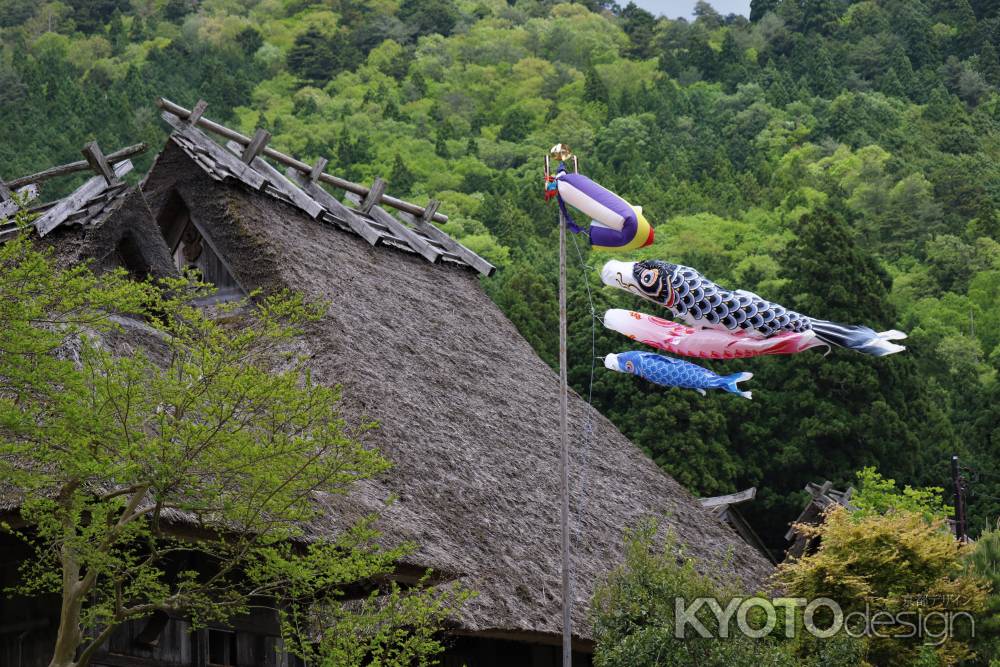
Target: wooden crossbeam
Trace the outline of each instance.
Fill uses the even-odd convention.
[[[254,189],[259,190],[264,186],[266,179],[230,152],[222,147],[196,128],[181,121],[174,115],[165,112],[162,117],[169,124],[183,137],[208,153],[215,162],[221,164],[231,171],[236,177]]]
[[[104,155],[96,141],[91,141],[85,145],[81,151],[92,170],[104,177],[109,186],[117,182],[114,171],[112,167]]]
[[[376,220],[384,224],[397,236],[405,240],[411,248],[432,263],[436,263],[441,257],[441,251],[431,245],[423,238],[379,206],[373,206],[369,214]]]
[[[276,169],[260,157],[255,157],[250,164],[257,172],[264,176],[273,187],[289,197],[295,205],[304,211],[314,219],[320,216],[324,210],[320,204],[286,178]],[[226,144],[228,149],[237,154],[241,152],[243,147],[235,141],[231,141]]]
[[[491,276],[496,271],[496,267],[469,249],[429,222],[430,216],[417,217],[405,212],[400,211],[399,216],[420,232],[439,243],[449,252],[457,256],[482,275]],[[440,203],[435,200],[431,200],[425,210],[435,210]]]
[[[743,491],[721,496],[698,499],[698,503],[704,508],[712,508],[724,505],[733,505],[749,501],[754,499],[756,494],[756,487],[751,487]]]
[[[344,221],[350,229],[363,238],[372,246],[377,245],[383,235],[373,228],[353,210],[343,204],[321,187],[319,183],[311,180],[299,170],[290,167],[285,171],[289,178],[314,200],[321,204],[330,214]]]
[[[358,210],[365,215],[369,214],[372,208],[381,202],[387,183],[382,179],[377,177],[364,198],[358,206]]]
[[[109,188],[109,184],[103,176],[95,176],[87,181],[68,196],[60,201],[35,221],[34,225],[40,236],[44,236],[60,225],[76,211]],[[114,166],[114,176],[119,179],[133,169],[131,161],[127,160]]]
[[[312,182],[316,182],[319,178],[321,174],[323,174],[328,164],[328,159],[324,157],[320,157],[309,173],[309,180]]]
[[[204,99],[199,99],[185,120],[190,124],[196,126],[207,108],[208,104]]]
[[[425,224],[430,224],[433,219],[434,215],[440,206],[440,202],[437,200],[431,199],[425,207],[423,215],[420,216],[420,220]]]
[[[71,163],[55,167],[7,182],[7,187],[12,190],[31,184],[36,184],[49,179],[77,172],[90,170],[91,166],[85,159]],[[113,165],[126,160],[147,150],[147,145],[143,142],[119,150],[105,156],[107,162]]]
[[[251,138],[206,118],[198,117],[194,125],[228,139],[232,139],[244,146],[250,145]],[[262,152],[263,156],[270,158],[281,164],[307,174],[311,172],[312,166],[286,154],[266,146]],[[367,195],[369,191],[368,187],[325,173],[320,173],[318,179],[337,188],[363,196]],[[192,111],[160,96],[155,103],[167,114],[183,121],[191,117]],[[384,205],[416,215],[420,215],[424,212],[421,206],[384,194],[380,200]],[[445,223],[449,217],[439,212],[434,215],[434,222]]]
[[[258,128],[250,142],[242,152],[241,158],[244,163],[251,164],[258,155],[262,152],[266,145],[270,140],[271,136],[270,132],[262,128]]]
[[[441,258],[441,251],[431,245],[423,238],[379,206],[373,204],[367,213],[377,221],[383,224],[395,235],[404,241],[416,252],[432,263],[436,263]],[[347,198],[358,205],[360,198],[352,193],[348,193]],[[372,190],[374,190],[381,180],[377,178]],[[359,204],[359,210],[362,210],[363,204]]]

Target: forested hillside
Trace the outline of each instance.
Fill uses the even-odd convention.
[[[661,389],[597,367],[593,389],[594,403],[671,474],[697,494],[720,494],[756,484],[760,493],[747,512],[767,542],[780,549],[786,522],[798,516],[804,482],[827,479],[846,486],[866,464],[909,484],[947,485],[952,452],[975,470],[969,504],[974,528],[1000,515],[1000,56],[1000,5],[992,0],[754,0],[750,19],[720,15],[701,2],[692,21],[658,19],[633,5],[535,0],[63,0],[0,0],[0,174],[7,179],[78,157],[79,146],[94,137],[110,150],[143,139],[158,149],[166,135],[152,102],[158,94],[189,106],[202,97],[210,103],[207,115],[251,131],[262,126],[274,133],[273,145],[307,160],[328,156],[331,172],[364,182],[383,175],[392,194],[422,201],[434,196],[451,219],[445,229],[501,267],[484,287],[549,363],[556,357],[556,210],[542,202],[541,166],[546,148],[562,140],[580,155],[582,171],[639,205],[656,228],[656,244],[634,255],[690,264],[725,285],[751,290],[817,317],[909,331],[908,352],[878,360],[845,351],[712,364],[717,371],[753,370],[754,400]],[[579,238],[582,264],[571,246],[571,384],[586,397],[592,364],[590,284],[598,317],[608,307],[641,307],[630,296],[601,288],[596,270],[608,256],[587,250]],[[628,341],[596,324],[596,354],[629,350]],[[580,431],[573,446],[600,448]]]

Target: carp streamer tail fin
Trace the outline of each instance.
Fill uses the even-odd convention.
[[[753,377],[753,373],[747,372],[742,372],[729,375],[720,378],[722,382],[721,387],[728,391],[739,395],[748,399],[752,399],[752,391],[742,391],[737,385],[738,382],[749,380]]]
[[[812,327],[818,338],[830,344],[875,356],[883,356],[903,351],[905,347],[890,341],[905,339],[907,334],[896,330],[877,332],[867,327],[859,325],[848,325],[816,319],[811,321]]]

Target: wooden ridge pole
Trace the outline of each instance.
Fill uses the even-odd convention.
[[[192,124],[238,143],[245,147],[249,146],[253,139],[197,114]],[[299,171],[309,177],[315,167],[265,145],[259,154]],[[319,180],[362,197],[368,197],[370,188],[323,172],[317,175]],[[380,202],[395,209],[407,212],[417,216],[423,216],[424,207],[387,195],[382,195]],[[160,96],[156,101],[157,106],[183,120],[187,120],[192,116],[192,111]],[[449,216],[436,212],[433,217],[434,222],[446,223]],[[196,111],[199,106],[204,111],[204,105],[196,105]]]

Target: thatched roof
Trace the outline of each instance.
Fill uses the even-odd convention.
[[[389,493],[399,498],[385,513],[381,528],[389,538],[417,542],[416,564],[455,574],[480,594],[465,607],[460,623],[464,631],[514,637],[552,638],[560,632],[560,576],[557,375],[543,362],[482,290],[476,273],[466,267],[429,263],[416,254],[370,245],[358,236],[312,219],[293,205],[231,179],[215,181],[175,142],[170,139],[142,186],[154,217],[161,219],[182,202],[192,219],[207,236],[243,290],[289,288],[331,303],[328,314],[309,331],[304,342],[315,380],[343,386],[345,417],[377,419],[381,427],[365,436],[396,465],[385,478],[364,483],[349,499],[329,499],[329,531],[363,512],[380,510]],[[623,529],[653,515],[676,533],[686,553],[723,579],[741,579],[747,588],[757,588],[771,571],[771,566],[575,393],[569,401],[572,459],[573,567],[576,581],[574,626],[579,639],[589,640],[588,603],[596,583],[622,559]],[[585,453],[584,423],[593,420],[594,436]]]

